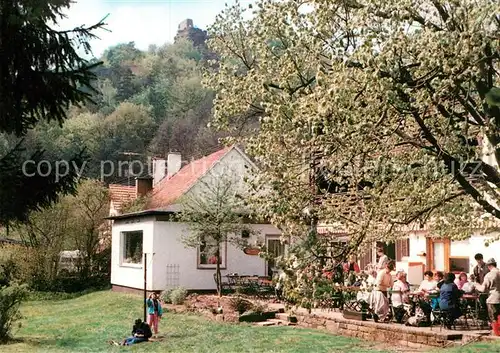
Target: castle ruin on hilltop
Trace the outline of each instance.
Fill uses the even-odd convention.
[[[178,29],[177,36],[176,34],[175,41],[181,38],[185,38],[191,41],[195,47],[205,47],[207,38],[207,31],[198,28],[194,26],[192,19],[186,19],[179,24]]]

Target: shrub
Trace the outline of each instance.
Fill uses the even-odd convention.
[[[87,289],[80,292],[66,293],[68,292],[49,292],[29,291],[26,301],[59,301],[64,300],[73,299],[92,293],[101,289],[94,289],[90,288],[92,289]]]
[[[229,305],[232,310],[238,312],[240,315],[247,311],[251,310],[253,308],[253,304],[250,301],[243,298],[239,296],[235,296],[237,297],[232,297],[229,301]]]
[[[254,286],[250,286],[246,285],[248,286],[240,286],[236,288],[235,292],[240,295],[254,296],[255,295],[259,292],[257,290]]]
[[[9,287],[0,288],[0,341],[4,342],[10,338],[10,331],[14,323],[21,318],[19,307],[22,301],[26,299],[27,295],[27,287],[25,286],[13,285]]]
[[[48,258],[43,249],[38,249],[19,246],[9,248],[7,254],[1,254],[0,259],[0,285],[3,284],[7,285],[14,282],[27,284],[30,290],[40,292],[55,292],[76,293],[93,289],[105,289],[109,287],[110,278],[109,271],[109,256],[110,252],[108,249],[96,255],[91,274],[86,276],[83,272],[77,272],[60,269],[59,271],[51,270],[47,270],[48,267],[54,267],[54,260]]]
[[[252,309],[253,312],[261,314],[266,312],[267,311],[267,307],[265,305],[261,304],[256,304],[258,305],[254,305]]]
[[[173,290],[174,289],[166,289],[168,290],[164,290],[160,295],[159,299],[165,303],[170,304],[172,304],[171,298],[171,294]]]
[[[182,287],[179,287],[172,290],[169,297],[170,297],[170,302],[175,305],[181,305],[185,302],[187,295],[188,294],[186,289]]]
[[[18,271],[18,267],[13,257],[9,257],[0,261],[0,287],[3,286],[8,286],[15,281],[15,275],[16,275]]]

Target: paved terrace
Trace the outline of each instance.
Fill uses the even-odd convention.
[[[366,321],[361,321],[344,318],[341,312],[323,309],[313,309],[310,314],[306,309],[298,308],[293,311],[293,314],[277,314],[277,317],[282,320],[289,320],[292,315],[296,317],[297,321],[297,325],[302,327],[323,329],[335,334],[359,338],[367,340],[386,342],[391,344],[415,348],[443,347],[477,341],[494,340],[500,340],[500,337],[491,336],[491,331],[471,328],[467,330],[458,324],[456,330],[448,330],[439,326],[425,327],[412,327],[394,323],[376,323],[370,320]],[[270,309],[277,309],[284,308],[283,304],[269,304]]]

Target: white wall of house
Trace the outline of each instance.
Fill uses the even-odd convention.
[[[133,288],[144,288],[144,271],[143,264],[123,264],[123,249],[124,245],[123,232],[134,231],[143,231],[143,252],[151,254],[153,251],[154,217],[139,219],[119,220],[115,220],[113,224],[112,233],[111,275],[111,284],[116,285]],[[147,290],[153,290],[152,286],[153,274],[149,269],[150,266],[148,264],[147,283]],[[148,258],[148,263],[152,262]]]
[[[419,255],[426,253],[426,240],[425,233],[418,233],[412,232],[409,237],[410,241],[410,253],[409,262],[418,262],[425,261],[425,256]]]
[[[500,261],[500,241],[491,242],[488,247],[484,243],[495,236],[494,234],[486,236],[479,234],[474,234],[468,239],[460,241],[452,241],[450,244],[450,257],[454,257],[469,258],[469,268],[468,273],[471,273],[476,263],[474,257],[476,253],[482,253],[485,260],[486,260],[492,257]],[[427,267],[427,260],[425,256],[419,256],[419,254],[423,254],[427,252],[426,238],[424,233],[411,233],[410,238],[410,256],[408,260],[410,262],[421,262]],[[449,259],[442,259],[445,261],[449,261]]]
[[[492,239],[495,235],[483,236],[475,234],[468,241],[468,251],[462,250],[466,257],[469,254],[471,267],[470,268],[470,272],[472,272],[472,269],[475,265],[474,255],[477,253],[482,253],[485,261],[490,258],[494,258],[498,261],[500,261],[500,241],[493,242],[486,247],[485,245],[485,241]],[[451,252],[451,256],[460,256],[453,254],[455,253]]]
[[[187,248],[182,242],[182,237],[188,233],[186,224],[174,222],[165,222],[157,221],[154,227],[154,251],[152,271],[154,290],[161,290],[177,286],[181,286],[188,289],[207,290],[215,289],[214,275],[215,268],[198,269],[198,250],[194,248]],[[247,255],[240,249],[228,244],[225,260],[226,268],[220,272],[224,275],[231,273],[237,273],[241,275],[255,275],[264,276],[266,269],[266,261],[257,255]],[[279,230],[271,225],[251,225],[259,234],[251,235],[249,243],[254,242],[258,236],[273,235],[279,236]]]
[[[182,286],[188,289],[207,290],[212,290],[216,288],[214,280],[215,266],[209,269],[210,265],[198,266],[198,248],[186,248],[182,241],[182,237],[188,233],[186,224],[166,221],[156,221],[152,218],[146,218],[114,221],[112,233],[112,273],[111,280],[112,284],[134,288],[143,288],[143,268],[142,264],[133,265],[121,263],[121,259],[123,252],[123,239],[122,232],[142,230],[144,238],[143,242],[144,252],[148,253],[147,275],[148,279],[147,290],[161,290],[178,286]],[[232,187],[237,188],[239,195],[244,195],[245,186],[244,177],[251,176],[252,163],[234,147],[213,166],[205,165],[206,173],[185,195],[198,194],[203,195],[206,190],[206,184],[214,184],[223,177],[230,177],[232,181]],[[266,261],[257,255],[247,255],[242,250],[227,243],[227,250],[224,261],[225,267],[222,271],[222,275],[237,273],[241,275],[266,275],[267,269]],[[258,238],[264,241],[268,235],[279,238],[280,232],[276,227],[266,224],[255,224],[251,227],[256,231],[248,240],[251,245]],[[179,205],[169,206],[175,208]]]
[[[111,200],[110,203],[110,209],[109,216],[117,216],[119,213],[118,209],[116,207],[116,205],[115,205],[113,200]]]
[[[247,186],[244,180],[247,177],[251,177],[252,163],[237,150],[239,149],[233,148],[226,153],[211,169],[209,165],[205,166],[207,170],[206,174],[202,176],[199,180],[185,195],[189,197],[190,195],[203,194],[206,190],[207,185],[222,186],[225,184],[216,184],[222,180],[222,183],[228,181],[232,184],[230,186],[241,194],[244,195]]]

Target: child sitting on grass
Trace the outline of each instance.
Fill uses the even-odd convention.
[[[132,336],[126,339],[120,343],[114,341],[110,341],[110,344],[117,345],[129,346],[133,344],[148,341],[152,337],[152,333],[150,328],[148,324],[140,319],[136,319],[132,329]]]

